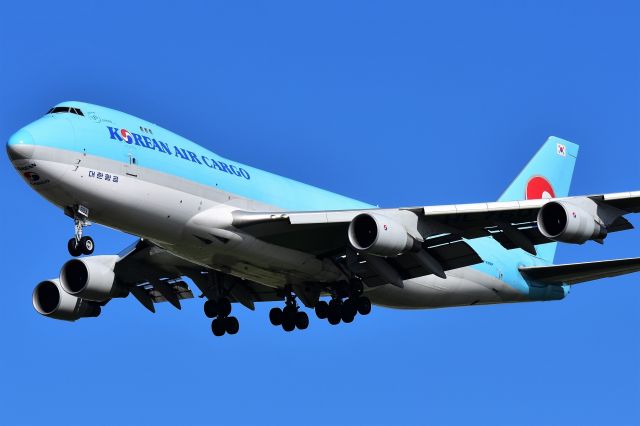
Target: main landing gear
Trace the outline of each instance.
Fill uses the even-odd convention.
[[[371,303],[368,297],[363,296],[363,284],[359,281],[355,281],[338,287],[332,292],[332,298],[330,302],[322,301],[317,302],[315,309],[316,314],[319,319],[325,319],[332,325],[336,325],[341,322],[351,323],[357,314],[364,315],[368,315],[371,311]]]
[[[209,318],[214,318],[211,325],[212,332],[216,336],[221,336],[226,333],[232,335],[236,334],[239,330],[239,322],[236,317],[230,316],[232,308],[231,304],[228,298],[222,297],[217,300],[208,299],[205,303],[204,308],[205,315]]]
[[[293,294],[290,291],[286,298],[285,307],[282,309],[277,307],[270,309],[269,317],[272,325],[277,326],[282,326],[283,330],[290,332],[297,328],[302,331],[307,328],[309,324],[309,320],[308,315],[304,312],[299,310],[299,307]]]
[[[82,254],[89,255],[93,253],[95,247],[93,239],[89,236],[83,236],[83,228],[92,224],[88,221],[89,209],[81,205],[73,212],[74,225],[75,229],[75,236],[68,241],[68,250],[71,256],[76,257]]]

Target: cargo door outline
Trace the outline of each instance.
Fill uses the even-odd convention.
[[[123,173],[127,176],[137,178],[141,177],[140,176],[139,158],[138,151],[136,145],[131,144],[127,146],[126,156],[123,168]]]

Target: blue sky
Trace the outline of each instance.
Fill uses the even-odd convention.
[[[549,134],[581,144],[572,193],[582,194],[640,189],[640,95],[639,10],[633,2],[397,2],[80,2],[4,2],[0,8],[0,133],[1,140],[63,100],[81,100],[119,109],[155,122],[232,159],[385,207],[495,200]],[[636,275],[576,286],[565,301],[424,311],[374,310],[370,316],[336,328],[314,319],[307,331],[288,334],[268,324],[268,304],[253,312],[235,307],[242,329],[236,337],[213,338],[199,299],[184,304],[181,312],[164,303],[153,316],[131,298],[110,303],[101,317],[67,324],[38,316],[31,306],[31,291],[39,280],[55,276],[68,256],[65,243],[73,231],[71,221],[22,183],[4,155],[0,165],[4,205],[2,209],[4,292],[0,300],[1,344],[0,417],[1,424],[438,424],[639,424],[640,416],[640,286]],[[563,263],[640,255],[638,230],[610,236],[604,245],[561,246],[555,261]],[[90,228],[100,254],[115,253],[135,238],[96,226]]]

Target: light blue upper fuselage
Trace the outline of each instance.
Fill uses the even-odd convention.
[[[288,210],[328,210],[373,208],[370,204],[365,203],[226,159],[180,136],[152,123],[118,111],[90,104],[78,102],[65,102],[58,105],[73,106],[79,108],[85,116],[70,114],[49,114],[23,128],[8,143],[17,143],[21,138],[20,132],[28,132],[36,143],[56,148],[80,152],[84,149],[88,154],[128,163],[130,155],[135,156],[137,165],[142,168],[149,168],[223,190],[247,198],[259,201]],[[132,135],[128,143],[123,140],[113,139],[111,129],[128,130]],[[249,179],[227,171],[230,165],[236,171],[241,168],[249,175]],[[143,132],[140,128],[149,129],[152,133]],[[61,121],[71,121],[71,126],[67,125]],[[169,154],[164,148],[169,147]]]
[[[132,163],[141,170],[143,179],[145,168],[176,176],[250,199],[291,211],[366,209],[375,206],[226,159],[180,136],[150,122],[115,110],[81,102],[63,102],[58,106],[69,106],[81,109],[83,116],[69,113],[48,114],[25,127],[12,136],[8,144],[31,144],[88,154],[125,163]],[[507,250],[491,237],[467,240],[485,262],[472,267],[498,278],[533,300],[547,300],[563,298],[568,290],[567,286],[557,286],[537,285],[524,279],[518,270],[518,266],[544,265],[550,262],[528,254],[521,249]]]

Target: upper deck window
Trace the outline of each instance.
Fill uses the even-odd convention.
[[[47,113],[48,114],[61,113],[70,113],[75,114],[80,116],[84,116],[84,115],[80,109],[72,107],[60,106],[62,107],[55,107],[50,109]]]

